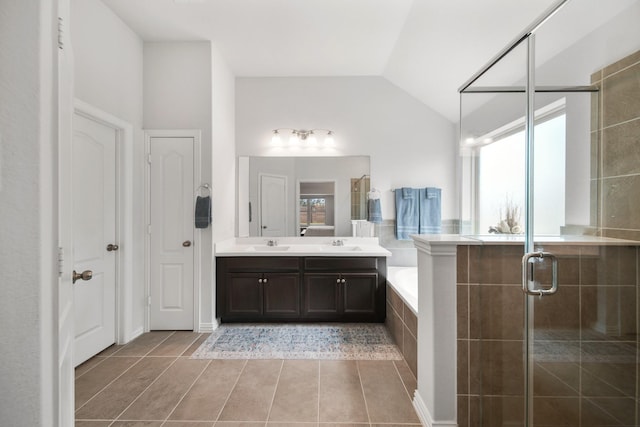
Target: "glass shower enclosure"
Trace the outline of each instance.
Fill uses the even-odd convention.
[[[478,257],[499,257],[503,276],[513,278],[499,282],[491,277],[478,278],[477,297],[478,310],[492,310],[492,314],[479,316],[477,337],[469,341],[469,386],[459,394],[458,424],[462,426],[640,426],[639,280],[640,214],[640,0],[563,0],[557,2],[460,88],[460,111],[461,233],[483,241]]]

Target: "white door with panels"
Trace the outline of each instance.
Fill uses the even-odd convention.
[[[287,176],[260,174],[260,236],[277,237],[287,235],[287,213],[286,206]]]
[[[150,137],[150,285],[149,329],[154,330],[194,330],[194,154],[194,137]]]
[[[73,255],[74,280],[75,342],[74,361],[76,366],[116,342],[116,258],[118,247],[116,240],[116,153],[117,133],[115,129],[75,113],[73,119],[72,162],[72,187]]]

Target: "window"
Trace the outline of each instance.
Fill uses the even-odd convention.
[[[489,142],[476,148],[477,168],[476,183],[478,234],[485,234],[490,231],[518,233],[524,232],[525,208],[525,139],[524,128],[520,122],[510,127],[501,128],[502,132],[492,137]],[[534,229],[536,234],[557,235],[564,224],[565,214],[565,171],[566,119],[563,107],[545,115],[538,115],[535,126],[534,165]],[[506,220],[509,213],[514,216],[507,228],[502,221]]]
[[[326,220],[327,217],[326,212],[326,198],[302,197],[300,199],[300,226],[319,225],[327,225]]]

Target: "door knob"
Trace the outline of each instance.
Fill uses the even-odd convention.
[[[191,241],[187,240],[186,242],[185,240],[182,244],[183,247],[190,247],[191,245]]]
[[[106,250],[110,252],[113,251],[117,251],[119,248],[120,247],[116,244],[108,244],[106,248]]]
[[[80,280],[87,281],[92,279],[92,274],[93,274],[91,270],[86,270],[81,273],[77,273],[74,269],[72,279],[73,284],[74,283],[78,280]]]
[[[268,226],[264,225],[263,224],[262,229],[267,229],[267,227]]]

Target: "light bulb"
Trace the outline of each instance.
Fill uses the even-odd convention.
[[[315,134],[314,135],[313,131],[310,131],[308,138],[307,137],[309,146],[316,146],[317,144],[317,140]]]
[[[335,141],[333,137],[333,132],[331,131],[329,131],[324,141],[324,145],[330,147],[336,146],[335,145]]]
[[[282,141],[280,137],[279,132],[276,130],[274,130],[271,142],[273,146],[278,146],[282,145]]]
[[[297,146],[299,142],[299,138],[297,132],[295,131],[293,131],[289,139],[289,144],[293,146]]]

